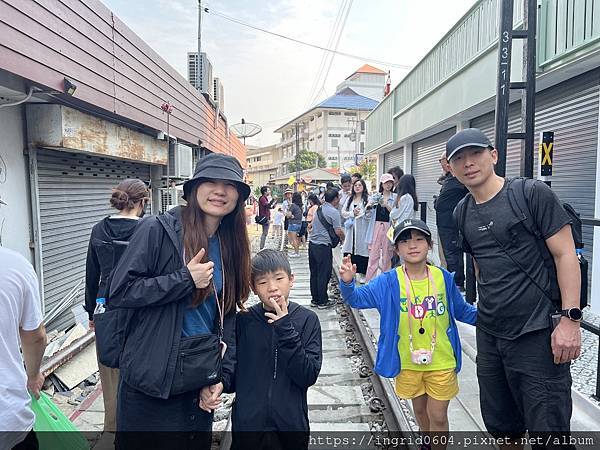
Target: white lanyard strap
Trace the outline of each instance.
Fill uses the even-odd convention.
[[[409,331],[409,348],[412,353],[413,349],[413,341],[411,317],[411,306],[415,304],[411,302],[411,292],[410,292],[412,285],[407,272],[404,266],[402,266],[405,282],[405,288],[407,300],[407,308]],[[436,301],[436,307],[437,305],[437,300],[438,296],[437,287],[434,281],[432,273],[428,266],[426,266],[428,278],[428,282],[432,287],[433,294]],[[434,331],[431,340],[431,351],[433,352],[435,348],[437,335],[437,311],[434,311]]]

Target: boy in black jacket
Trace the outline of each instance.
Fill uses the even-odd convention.
[[[253,291],[260,299],[262,303],[253,306],[246,311],[239,312],[236,319],[237,363],[235,378],[236,399],[233,407],[232,426],[234,448],[267,448],[304,449],[308,448],[309,430],[307,396],[307,389],[316,382],[321,368],[322,353],[321,329],[317,315],[308,309],[287,300],[294,280],[288,260],[282,252],[266,249],[259,252],[252,260],[251,282]]]

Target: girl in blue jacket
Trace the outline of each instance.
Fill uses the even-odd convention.
[[[411,399],[416,418],[422,432],[439,434],[449,431],[447,412],[449,401],[458,394],[457,374],[461,367],[461,344],[455,320],[475,325],[477,308],[465,302],[453,280],[453,275],[442,268],[427,264],[428,251],[432,248],[431,232],[423,221],[415,219],[406,219],[394,229],[395,250],[404,261],[403,265],[380,275],[363,287],[356,288],[354,282],[356,269],[348,257],[344,258],[340,271],[342,297],[350,306],[361,309],[376,308],[380,314],[380,333],[376,362],[374,370],[381,376],[396,379],[396,393],[400,398]]]

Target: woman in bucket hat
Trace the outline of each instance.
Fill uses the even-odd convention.
[[[250,272],[250,249],[245,221],[244,203],[250,193],[250,187],[243,182],[242,168],[236,159],[230,156],[213,153],[198,161],[193,178],[184,183],[183,191],[187,206],[177,207],[162,215],[147,218],[140,225],[115,270],[110,292],[112,304],[129,312],[120,364],[121,374],[117,415],[118,443],[121,448],[176,448],[187,445],[193,437],[196,448],[210,448],[213,413],[220,403],[220,393],[231,391],[235,361],[235,320],[236,306],[242,308],[249,294]],[[151,431],[155,433],[119,433],[124,431]]]

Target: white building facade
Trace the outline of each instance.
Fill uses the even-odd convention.
[[[295,159],[297,147],[299,151],[306,150],[316,152],[324,156],[328,167],[345,169],[355,165],[365,152],[365,120],[367,116],[380,102],[376,99],[359,94],[355,89],[360,89],[362,84],[362,92],[368,92],[374,95],[380,90],[382,98],[385,85],[386,73],[366,64],[339,85],[335,94],[274,131],[281,134],[280,142],[276,145],[281,149],[282,158],[278,171],[278,175],[286,175],[288,163]],[[295,136],[298,129],[298,142]],[[370,73],[376,71],[380,73]]]

